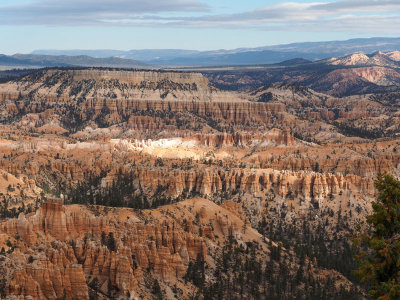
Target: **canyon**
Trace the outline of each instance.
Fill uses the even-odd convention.
[[[373,181],[386,172],[400,177],[399,98],[396,92],[354,94],[342,97],[291,83],[259,84],[255,89],[235,91],[218,88],[215,82],[228,75],[204,75],[194,72],[148,71],[89,68],[51,68],[42,69],[0,85],[0,294],[4,299],[194,299],[225,299],[232,289],[232,299],[254,299],[254,292],[261,297],[284,295],[289,299],[366,299],[366,293],[351,273],[354,262],[349,242],[357,227],[366,228],[365,218],[371,211],[377,192]],[[383,86],[382,66],[349,69]],[[334,64],[349,63],[363,59],[357,56]],[[342,71],[343,81],[351,82]],[[337,89],[341,88],[341,81],[336,79]]]

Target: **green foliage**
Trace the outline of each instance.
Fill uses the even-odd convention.
[[[199,253],[195,262],[190,261],[189,264],[186,275],[185,276],[185,281],[190,281],[196,286],[200,288],[204,287],[205,279],[205,262],[203,257],[201,253]]]
[[[116,249],[116,243],[113,232],[109,232],[108,236],[103,230],[101,236],[101,241],[102,245],[107,246],[107,247],[111,252],[114,251],[115,253]]]
[[[9,195],[0,195],[0,219],[11,218],[16,218],[21,213],[28,214],[34,211],[36,211],[39,206],[39,205],[42,200],[40,199],[36,199],[35,207],[33,204],[26,205],[23,201],[17,208],[16,206],[10,207],[10,204],[13,202],[13,198],[8,196]]]
[[[338,215],[338,226],[342,232],[349,232],[348,234],[334,235],[330,234],[330,227],[334,224],[326,222],[322,222],[316,226],[311,223],[307,220],[300,221],[295,224],[288,224],[280,219],[276,220],[267,220],[264,218],[260,224],[258,229],[260,233],[276,242],[281,242],[284,248],[288,249],[292,247],[298,257],[302,257],[306,256],[312,260],[316,260],[318,265],[323,268],[336,270],[345,276],[354,283],[358,284],[358,278],[351,273],[358,266],[354,258],[354,252],[349,242],[351,233],[350,229],[344,226],[340,220]],[[280,252],[278,248],[280,245],[271,248],[271,256],[273,260],[278,261]],[[321,213],[321,219],[325,213]]]
[[[89,299],[99,299],[97,293],[100,289],[100,282],[96,276],[88,285],[91,289],[89,289]],[[65,289],[64,292],[65,294]],[[64,298],[66,298],[65,296]]]
[[[158,300],[162,300],[163,298],[163,296],[161,288],[157,279],[155,279],[153,285],[152,289],[152,293],[154,294],[156,299]]]
[[[96,291],[99,290],[100,284],[100,283],[97,277],[96,277],[89,283],[89,287],[90,287]]]
[[[297,269],[295,269],[281,247],[275,247],[270,243],[269,248],[274,251],[269,261],[264,261],[259,259],[259,255],[262,249],[256,242],[248,242],[245,244],[239,244],[233,237],[224,245],[221,255],[216,257],[216,268],[213,275],[214,279],[206,282],[203,287],[198,285],[199,293],[206,299],[274,299],[278,300],[285,299],[319,299],[360,299],[359,292],[354,289],[339,288],[334,285],[336,275],[328,275],[325,281],[318,281],[312,273],[310,264],[305,264],[304,256]]]
[[[5,276],[2,278],[0,278],[0,299],[5,299],[6,295],[6,287],[7,283],[7,279]]]
[[[373,203],[373,214],[367,217],[369,227],[367,231],[360,233],[358,237],[354,239],[354,245],[358,250],[356,257],[360,265],[359,269],[355,271],[362,281],[369,285],[369,292],[373,299],[384,300],[400,299],[400,182],[390,175],[383,175],[378,178],[376,182],[376,186],[379,192],[379,196],[377,201]]]
[[[108,240],[107,246],[110,251],[114,251],[115,253],[116,249],[116,242],[114,238],[114,236],[112,232],[109,232],[107,242]]]
[[[353,136],[370,139],[374,139],[386,136],[382,129],[370,129],[361,127],[357,127],[351,124],[342,123],[334,121],[333,124],[341,133],[347,136]]]
[[[135,209],[142,209],[155,208],[159,206],[169,204],[174,202],[173,198],[164,196],[164,192],[169,188],[164,186],[159,185],[155,191],[154,195],[150,196],[150,200],[143,192],[140,186],[138,188],[134,183],[135,179],[133,171],[129,172],[123,172],[120,170],[117,177],[110,186],[105,187],[101,187],[101,181],[106,175],[105,171],[99,174],[100,175],[85,174],[85,180],[79,182],[76,186],[72,186],[66,191],[67,197],[71,203],[78,204],[93,204],[114,207],[127,207]]]

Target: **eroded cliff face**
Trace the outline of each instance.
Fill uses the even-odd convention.
[[[145,136],[150,139],[161,133],[173,136],[178,132],[187,131],[199,133],[232,132],[256,132],[277,128],[290,131],[302,140],[312,140],[324,142],[343,139],[348,132],[355,132],[361,139],[377,136],[393,136],[400,127],[400,123],[392,110],[379,99],[372,98],[363,99],[358,96],[343,98],[337,98],[319,93],[291,84],[284,84],[258,88],[250,93],[237,93],[218,90],[210,86],[207,79],[198,73],[150,71],[117,71],[93,69],[77,70],[63,70],[51,69],[38,71],[19,80],[0,85],[0,101],[1,111],[0,118],[4,124],[12,125],[29,132],[73,135],[77,138],[96,138],[100,135],[112,137],[123,135],[133,137]],[[102,133],[96,132],[81,132],[87,127],[104,129]],[[390,122],[381,117],[388,117]]]
[[[284,198],[293,193],[297,196],[309,201],[312,199],[322,199],[332,195],[336,195],[344,193],[351,192],[368,196],[374,196],[375,192],[374,184],[372,179],[353,175],[326,174],[311,172],[280,171],[271,169],[257,169],[252,171],[244,169],[233,169],[227,170],[215,168],[208,168],[206,167],[201,170],[175,170],[147,168],[138,169],[133,171],[134,183],[139,186],[150,191],[155,191],[159,185],[167,188],[169,195],[176,196],[181,195],[183,191],[207,196],[227,192],[241,192],[258,195],[265,191],[273,190],[276,194]],[[109,173],[109,175],[103,179],[102,186],[111,185],[118,175],[119,169]]]
[[[21,180],[16,178],[26,175],[40,183],[44,175],[48,178],[56,174],[58,179],[75,183],[85,178],[85,174],[99,174],[103,171],[109,174],[105,181],[112,182],[121,167],[127,172],[134,171],[136,180],[143,186],[153,186],[159,181],[163,183],[173,179],[165,176],[167,171],[176,175],[180,182],[190,182],[189,176],[197,178],[201,176],[222,177],[216,181],[221,182],[235,175],[223,175],[240,173],[234,177],[244,181],[245,174],[261,174],[265,171],[257,169],[288,170],[288,173],[309,174],[328,173],[343,177],[351,175],[372,180],[379,174],[386,172],[396,172],[399,166],[400,160],[397,141],[389,142],[343,145],[339,144],[323,146],[314,145],[306,146],[285,132],[273,131],[264,135],[218,134],[213,135],[207,134],[168,139],[150,140],[122,139],[69,143],[62,139],[49,141],[44,139],[38,139],[30,141],[5,141],[0,144],[4,157],[0,161],[1,168],[8,172],[11,184],[13,184],[11,178],[15,178],[15,184]],[[204,189],[208,193],[216,189],[197,183],[186,187],[199,192]],[[26,179],[22,186],[26,189],[30,186],[34,188],[33,182]],[[155,166],[156,158],[164,158],[163,166]],[[229,187],[235,187],[234,183],[225,183]],[[4,191],[9,181],[4,180]],[[228,169],[222,168],[224,164]],[[210,180],[203,179],[205,183]]]
[[[270,168],[282,170],[290,170],[297,171],[301,170],[308,171],[314,171],[326,173],[329,172],[335,172],[343,174],[353,174],[359,176],[370,178],[374,178],[378,175],[386,172],[397,174],[400,161],[400,156],[397,152],[397,142],[393,144],[384,144],[377,147],[370,144],[360,146],[358,145],[354,146],[359,148],[360,152],[354,151],[354,147],[346,148],[340,146],[330,145],[329,147],[317,148],[311,153],[306,154],[300,150],[290,151],[285,154],[275,155],[264,151],[256,153],[248,158],[248,162],[258,165],[262,168]],[[335,154],[337,150],[341,155]],[[364,146],[365,150],[360,149]]]
[[[279,104],[251,103],[252,102],[223,102],[182,101],[174,100],[168,101],[140,99],[140,101],[134,100],[109,99],[97,99],[85,100],[81,103],[72,102],[71,107],[57,101],[45,103],[26,103],[15,100],[7,101],[7,115],[4,117],[9,119],[17,116],[21,114],[31,114],[36,115],[36,119],[21,123],[27,125],[31,124],[40,126],[53,120],[53,123],[67,128],[73,125],[74,122],[80,122],[84,123],[94,121],[103,127],[125,122],[127,123],[128,127],[141,129],[140,127],[147,129],[151,129],[149,123],[156,123],[157,118],[163,118],[164,120],[159,126],[166,127],[170,125],[180,126],[177,123],[180,116],[183,120],[187,114],[200,118],[214,120],[214,122],[221,121],[228,124],[244,124],[249,123],[270,124],[273,115],[279,115],[284,112],[284,107]],[[143,117],[141,118],[132,117],[136,115]],[[63,116],[63,111],[68,116]],[[164,121],[171,119],[168,123]],[[142,118],[146,115],[150,117]],[[200,120],[200,124],[205,122]],[[140,123],[144,125],[136,125]]]
[[[139,292],[138,283],[143,281],[142,270],[150,273],[166,282],[177,280],[184,276],[190,259],[195,259],[200,255],[206,260],[207,248],[204,239],[188,231],[184,231],[178,223],[146,224],[129,210],[116,218],[94,211],[89,211],[76,206],[66,207],[57,199],[44,203],[36,213],[26,216],[22,214],[17,218],[0,223],[1,242],[11,241],[14,252],[1,264],[5,268],[10,268],[15,271],[7,277],[6,293],[9,297],[16,295],[30,296],[34,299],[60,299],[64,297],[68,299],[88,299],[88,285],[95,277],[99,281],[100,287],[106,294],[111,293],[111,289],[117,290],[119,295],[129,297]],[[112,233],[113,240],[108,239]],[[104,235],[108,241],[104,243]]]
[[[293,136],[291,135],[290,130],[282,130],[275,129],[268,131],[264,134],[258,134],[242,133],[230,134],[226,133],[220,134],[199,134],[196,136],[200,143],[205,146],[213,148],[218,147],[231,146],[235,146],[248,147],[252,145],[256,145],[257,143],[261,146],[274,145],[290,146],[294,146],[296,142]]]
[[[49,70],[41,70],[25,77],[19,81],[11,82],[0,87],[1,101],[22,99],[26,97],[32,100],[39,101],[43,104],[53,102],[64,102],[69,103],[73,100],[95,99],[102,100],[111,99],[130,100],[187,101],[221,101],[240,101],[236,94],[227,92],[222,92],[210,87],[208,80],[199,73],[168,72],[160,71],[117,71],[96,69],[70,70],[63,70],[51,69]]]
[[[276,247],[249,226],[249,222],[238,203],[226,202],[222,207],[204,199],[197,198],[166,206],[160,209],[137,212],[127,209],[107,209],[103,207],[63,206],[59,200],[48,200],[35,214],[21,215],[16,219],[0,222],[0,244],[8,240],[6,247],[7,251],[0,263],[0,270],[7,299],[89,299],[89,295],[102,297],[106,299],[152,299],[152,286],[147,283],[157,279],[164,286],[176,286],[175,297],[182,299],[189,299],[193,286],[183,278],[187,270],[189,262],[202,257],[210,267],[206,276],[212,276],[218,255],[226,241],[233,238],[243,246],[256,244],[260,256],[265,258],[270,251],[269,247]],[[298,266],[292,252],[283,249],[281,255],[293,261],[293,265],[289,265],[289,270],[295,270]],[[347,287],[352,285],[343,277],[326,273],[335,277],[337,282]],[[318,277],[322,270],[310,263],[311,275]]]

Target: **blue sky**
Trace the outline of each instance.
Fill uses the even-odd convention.
[[[308,41],[340,40],[358,37],[389,36],[400,36],[400,0],[317,0],[313,1],[297,0],[283,1],[273,0],[269,1],[253,0],[242,1],[236,0],[158,0],[154,1],[144,0],[0,0],[0,53],[10,54],[17,53],[28,53],[36,49],[154,49],[171,48],[204,50],[262,46],[286,43]]]

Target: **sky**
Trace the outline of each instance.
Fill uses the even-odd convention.
[[[91,0],[0,0],[0,54],[28,53],[38,49],[116,49],[120,50],[139,49],[185,49],[202,50],[231,49],[243,47],[254,47],[297,42],[339,40],[368,37],[400,37],[400,0],[324,0],[320,1],[294,0],[288,1],[268,0]]]

